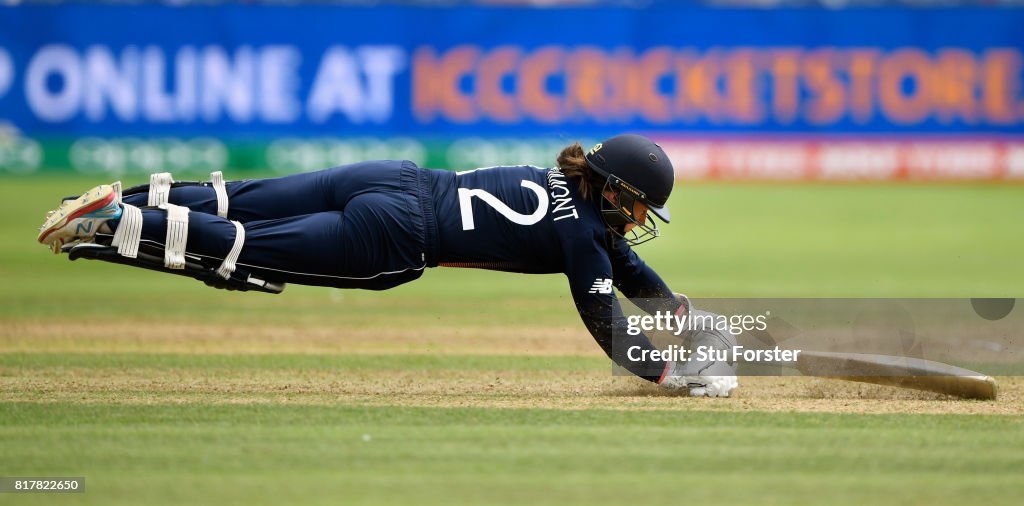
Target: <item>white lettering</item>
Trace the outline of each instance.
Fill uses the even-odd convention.
[[[197,116],[198,93],[197,52],[195,48],[190,46],[180,48],[175,58],[175,86],[176,90],[175,103],[178,118],[185,122],[194,122]]]
[[[321,61],[307,105],[307,114],[314,123],[324,123],[340,112],[352,123],[376,122],[381,124],[391,118],[393,110],[393,82],[395,74],[405,65],[403,50],[394,46],[371,46],[358,48],[356,57],[344,46],[332,46]],[[365,74],[365,88],[360,76]]]
[[[14,79],[14,67],[11,59],[8,53],[0,46],[0,99],[5,95]]]
[[[301,58],[299,52],[293,46],[269,46],[261,50],[259,67],[260,81],[260,98],[259,102],[261,118],[269,123],[291,123],[300,115],[301,108],[295,96],[298,85],[297,71]]]
[[[144,49],[142,57],[142,98],[143,114],[147,121],[159,123],[171,122],[175,120],[175,114],[172,97],[165,89],[166,75],[166,66],[165,55],[159,47],[149,46]]]
[[[357,63],[346,47],[332,46],[323,58],[315,79],[307,106],[307,114],[314,123],[324,123],[337,112],[343,113],[352,123],[361,123],[365,120],[361,106],[364,101],[358,75]]]
[[[81,63],[73,48],[65,45],[48,45],[40,49],[34,56],[28,66],[25,83],[25,94],[30,108],[37,117],[48,122],[61,122],[69,120],[78,113],[82,92],[82,80]],[[52,89],[51,78],[59,81],[59,87]]]
[[[562,219],[569,218],[571,218],[578,219],[578,215],[576,210],[574,208],[571,213],[553,218],[553,221],[558,221]]]
[[[365,96],[366,115],[372,122],[383,123],[391,118],[393,110],[393,82],[397,73],[403,69],[406,63],[403,50],[396,46],[362,46],[358,51],[366,77],[368,91]]]
[[[635,336],[640,334],[641,330],[637,326],[639,322],[640,316],[638,315],[627,315],[627,334],[631,336]]]
[[[381,123],[389,121],[394,113],[395,78],[408,65],[402,48],[395,46],[332,47],[326,52],[316,73],[307,103],[299,96],[302,55],[295,46],[273,45],[262,47],[242,46],[232,49],[214,45],[202,47],[183,46],[172,52],[154,45],[144,47],[95,45],[80,51],[68,45],[42,46],[31,58],[26,68],[25,94],[29,107],[35,116],[46,122],[62,122],[80,118],[96,123],[112,120],[129,123],[141,120],[154,123],[224,122],[247,123],[255,121],[278,124],[294,123],[306,112],[313,123],[324,123],[339,115],[351,123]],[[0,96],[6,94],[14,80],[14,64],[6,50],[0,47]]]
[[[738,345],[733,347],[732,352],[732,362],[793,362],[797,361],[802,350],[796,349],[782,349],[776,346],[772,349],[748,349]]]
[[[255,74],[255,61],[252,49],[248,46],[242,46],[237,49],[233,64],[222,47],[211,46],[204,49],[201,59],[202,77],[202,114],[204,121],[213,122],[220,120],[222,110],[226,110],[228,117],[237,123],[248,123],[252,119],[254,112],[254,102],[253,85]]]
[[[87,49],[85,56],[84,107],[86,116],[90,121],[99,122],[105,118],[108,103],[117,118],[126,122],[135,121],[137,114],[137,97],[135,85],[138,80],[139,58],[137,49],[133,46],[126,47],[122,53],[119,66],[109,48],[102,46],[92,46]]]
[[[568,218],[578,219],[578,215],[577,211],[572,203],[572,199],[564,175],[558,168],[548,171],[547,180],[550,191],[551,199],[554,204],[554,208],[552,211],[553,221],[557,221]],[[564,214],[557,214],[560,212]]]
[[[483,201],[508,220],[519,225],[529,226],[539,222],[546,215],[548,206],[547,197],[542,187],[529,180],[521,180],[521,187],[531,190],[538,197],[538,207],[533,213],[528,215],[520,213],[511,208],[492,194],[482,189],[459,188],[458,192],[462,219],[463,230],[472,230],[476,228],[473,212],[472,199],[476,197]]]
[[[642,348],[639,346],[631,346],[627,351],[627,357],[630,361],[637,362],[644,360],[633,355],[634,350],[639,350]],[[641,352],[641,357],[643,356],[643,352]]]

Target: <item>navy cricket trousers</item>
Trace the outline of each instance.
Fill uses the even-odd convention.
[[[190,208],[186,251],[191,254],[221,260],[231,250],[236,233],[232,221],[240,222],[245,230],[245,241],[237,265],[255,276],[272,281],[321,286],[383,290],[418,278],[431,261],[431,252],[436,242],[427,172],[408,161],[372,161],[277,178],[231,181],[226,184],[229,202],[227,219],[217,216],[216,194],[211,186],[185,186],[170,189],[169,203]],[[143,240],[163,245],[166,237],[166,211],[151,208],[143,210]],[[148,193],[124,196],[125,203],[141,207],[147,205]]]

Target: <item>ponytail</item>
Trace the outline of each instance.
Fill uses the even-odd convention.
[[[590,199],[592,195],[600,191],[604,184],[603,178],[596,174],[589,165],[586,160],[584,151],[582,146],[578,141],[562,149],[556,160],[557,165],[566,178],[575,178],[579,180],[579,193],[585,199]]]

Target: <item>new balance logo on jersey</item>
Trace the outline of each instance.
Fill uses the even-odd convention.
[[[593,285],[589,291],[589,293],[593,294],[597,293],[602,294],[611,294],[613,291],[612,285],[613,281],[612,279],[607,279],[599,278],[595,280]]]

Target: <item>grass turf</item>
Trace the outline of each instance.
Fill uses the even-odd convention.
[[[620,504],[636,501],[738,503],[780,502],[785,504],[944,503],[1011,504],[1020,489],[1020,447],[1024,439],[1019,422],[1005,417],[843,415],[752,413],[573,411],[524,409],[268,406],[181,405],[177,406],[68,405],[11,403],[0,406],[0,427],[7,438],[34,443],[9,446],[3,459],[21,463],[19,471],[28,474],[87,474],[85,495],[60,498],[70,503],[126,504],[155,503],[323,504],[450,503]],[[43,503],[23,496],[18,503]]]
[[[399,393],[382,405],[275,403],[252,404],[236,393],[208,388],[190,395],[189,382],[247,371],[259,395],[278,385],[269,373],[301,376],[317,369],[339,370],[341,379],[359,368],[405,367],[429,377],[444,370],[491,382],[492,370],[558,373],[602,367],[592,356],[513,360],[501,355],[434,359],[398,354],[366,357],[354,354],[254,356],[239,348],[237,355],[116,353],[92,359],[72,344],[34,350],[12,329],[29,322],[64,323],[71,342],[77,324],[121,317],[164,324],[204,324],[214,333],[237,324],[336,327],[339,333],[367,328],[402,332],[459,327],[506,329],[526,324],[556,331],[580,326],[561,276],[526,276],[478,271],[433,270],[416,282],[386,293],[346,292],[292,286],[281,296],[219,292],[190,280],[93,262],[69,263],[33,243],[35,227],[59,198],[99,182],[82,178],[4,178],[0,203],[0,325],[0,377],[5,389],[0,407],[0,475],[85,475],[89,491],[60,501],[105,504],[236,503],[619,503],[626,501],[810,504],[1015,502],[1022,492],[1021,423],[1019,416],[879,415],[691,411],[687,402],[661,410],[547,409],[403,406]],[[638,250],[674,288],[698,296],[1018,296],[1024,276],[1019,218],[1024,210],[1024,186],[695,185],[681,187],[671,202],[676,219],[663,237]],[[114,370],[142,384],[126,396],[98,395],[61,377],[68,374],[103,377]],[[171,401],[146,388],[146,374],[156,368],[172,368],[181,393]],[[18,504],[53,503],[56,496],[22,496],[12,497]],[[58,388],[60,402],[47,401]]]

